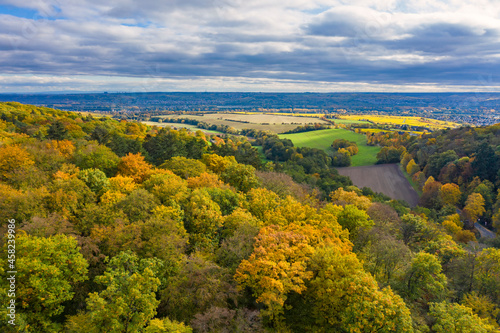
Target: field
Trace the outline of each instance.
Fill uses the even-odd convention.
[[[417,193],[405,177],[402,172],[398,164],[382,164],[384,165],[379,165],[355,167],[339,168],[336,170],[342,175],[350,177],[354,184],[359,187],[368,187],[376,192],[380,192],[394,199],[403,200],[409,203],[413,207],[417,205],[419,198]]]
[[[203,121],[210,124],[221,125],[227,125],[239,130],[250,128],[260,130],[267,130],[276,133],[282,133],[293,129],[301,125],[319,123],[328,124],[328,123],[313,116],[309,117],[291,116],[287,115],[247,113],[207,113],[200,115],[179,115],[165,116],[169,118],[184,118],[195,119],[199,121]]]
[[[402,125],[417,126],[426,127],[430,129],[434,129],[455,128],[461,125],[457,123],[444,121],[432,119],[419,117],[390,116],[382,115],[343,115],[339,117],[347,120],[363,120],[372,122],[376,124],[389,124]]]
[[[366,143],[366,138],[364,135],[355,133],[345,129],[328,129],[326,130],[321,130],[308,132],[289,134],[282,134],[278,136],[281,138],[285,138],[289,139],[298,147],[306,147],[322,149],[327,152],[333,152],[333,148],[331,148],[332,142],[336,139],[346,139],[357,143],[359,150],[358,154],[351,157],[351,166],[361,166],[372,165],[376,163],[376,156],[380,149],[380,147],[374,146],[368,146]]]
[[[369,124],[369,122],[367,121],[362,120],[348,119],[330,119],[336,124],[342,124],[346,125],[351,124]]]
[[[165,127],[169,126],[170,127],[179,129],[181,128],[185,128],[189,130],[190,131],[194,131],[194,132],[199,130],[205,133],[215,134],[219,134],[222,132],[212,130],[208,130],[199,128],[194,125],[189,124],[175,123],[162,123],[146,121],[143,121],[144,124],[152,126]]]

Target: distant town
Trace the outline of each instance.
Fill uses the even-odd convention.
[[[266,111],[294,113],[357,114],[403,115],[424,117],[478,126],[489,125],[500,122],[500,93],[249,93],[183,92],[133,93],[102,93],[62,94],[0,94],[0,101],[11,101],[71,111],[107,113],[116,116],[125,115],[132,118],[145,120],[153,116],[168,114],[174,111],[207,111],[211,112],[230,111]]]

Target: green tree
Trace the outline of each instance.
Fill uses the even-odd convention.
[[[64,125],[61,121],[57,120],[56,119],[49,127],[47,133],[47,138],[55,140],[63,140],[67,137],[68,132]]]
[[[181,322],[172,321],[168,317],[163,319],[155,319],[151,320],[149,326],[144,329],[144,333],[191,333],[194,331],[190,327]]]
[[[493,327],[487,324],[488,323],[472,312],[472,309],[462,305],[445,302],[439,303],[430,303],[430,309],[429,313],[434,320],[434,324],[432,327],[433,331],[437,333],[492,333],[495,331]]]
[[[481,179],[486,179],[494,183],[498,166],[499,158],[494,150],[488,142],[484,141],[479,146],[476,151],[474,158],[471,164],[474,171],[474,176],[477,176]]]
[[[195,189],[192,193],[188,201],[185,206],[185,221],[186,229],[190,234],[190,246],[194,249],[212,252],[214,250],[219,241],[220,236],[219,234],[223,221],[219,205],[213,201],[206,189]]]
[[[145,221],[149,217],[150,217],[153,210],[155,208],[159,205],[159,200],[155,196],[144,189],[140,188],[135,190],[116,204],[117,208],[122,210],[127,215],[131,222],[140,221]]]
[[[164,162],[160,167],[171,170],[173,172],[177,175],[185,179],[192,177],[196,177],[206,171],[206,165],[198,160],[188,158],[180,156],[176,156]]]
[[[147,326],[155,315],[159,302],[156,298],[156,292],[160,284],[157,274],[161,266],[160,261],[156,259],[139,259],[133,252],[127,251],[119,254],[111,259],[104,274],[96,277],[95,282],[104,287],[103,291],[90,293],[87,299],[87,312],[72,317],[68,320],[67,329],[71,332],[87,332],[91,333],[104,332],[140,332]]]
[[[247,192],[251,189],[257,187],[259,184],[258,178],[255,174],[255,168],[249,165],[239,164],[240,163],[231,165],[222,173],[221,178],[224,182],[229,184],[233,186],[238,190],[243,192]]]
[[[404,290],[409,299],[416,300],[422,298],[426,300],[438,300],[444,296],[447,286],[447,278],[442,272],[442,267],[438,258],[434,255],[420,251],[413,259],[410,266],[405,275],[405,285]]]
[[[98,196],[100,196],[106,192],[110,188],[110,183],[104,172],[98,169],[85,169],[80,171],[78,177],[85,182],[88,187]]]
[[[82,169],[87,169],[92,168],[99,169],[105,173],[109,177],[114,176],[117,167],[119,162],[119,157],[112,151],[108,147],[94,143],[91,143],[82,147],[75,152],[73,158],[75,165]]]
[[[10,284],[7,278],[12,277],[8,270],[16,270],[15,283],[17,287],[15,291],[17,322],[20,332],[52,332],[61,330],[61,326],[56,320],[56,316],[62,314],[64,309],[64,303],[73,299],[75,284],[87,279],[87,263],[80,252],[75,239],[65,235],[58,235],[47,238],[29,236],[22,232],[18,232],[15,245],[16,251],[16,260],[14,269],[8,269],[8,251],[6,242],[2,250],[0,272],[1,279],[0,286],[1,298],[4,305],[0,311],[4,319],[0,322],[0,326],[7,332],[6,323],[7,305],[9,301],[7,297]]]
[[[358,209],[355,205],[346,205],[342,211],[339,214],[337,218],[340,225],[344,228],[349,229],[350,238],[351,240],[357,237],[360,228],[368,229],[372,227],[374,223],[369,217],[367,213],[363,210]]]

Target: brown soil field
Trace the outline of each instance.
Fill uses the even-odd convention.
[[[365,166],[355,167],[337,168],[339,174],[350,177],[354,184],[360,188],[365,187],[370,187],[373,191],[382,193],[392,198],[407,201],[411,207],[418,205],[419,197],[417,193],[412,187],[401,171],[398,164],[383,164],[379,165]]]
[[[320,123],[329,124],[316,117],[303,117],[280,115],[256,114],[242,114],[220,113],[207,113],[202,115],[171,115],[165,117],[172,118],[191,118],[211,124],[220,125],[220,124],[227,125],[239,130],[251,128],[261,130],[268,130],[277,133],[282,133],[294,129],[299,126],[306,124]]]

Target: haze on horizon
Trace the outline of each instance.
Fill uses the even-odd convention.
[[[500,81],[497,75],[500,68],[500,6],[493,0],[462,1],[398,0],[291,0],[286,2],[257,0],[175,0],[160,2],[153,0],[129,1],[64,0],[0,0],[0,92],[101,91],[254,91],[299,92],[397,91],[406,92],[479,91],[500,92]]]

